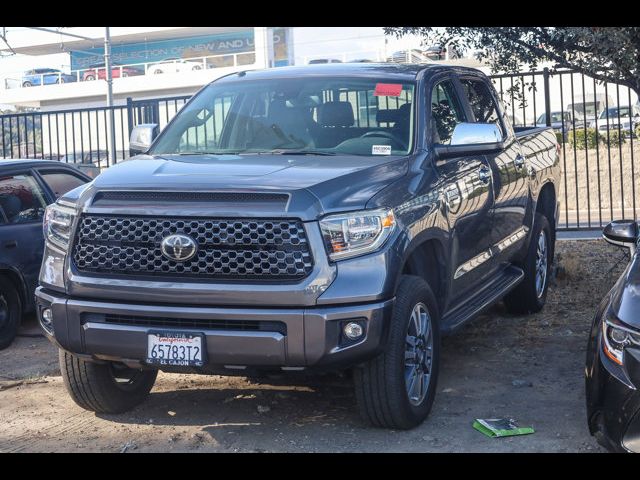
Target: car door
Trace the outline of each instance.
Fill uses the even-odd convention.
[[[451,298],[454,303],[472,288],[492,273],[493,268],[490,255],[491,239],[491,211],[493,207],[492,177],[485,155],[469,154],[443,160],[436,160],[435,165],[447,211],[451,236],[450,271],[454,272],[451,282]],[[438,80],[431,89],[430,121],[431,139],[432,144],[446,145],[450,143],[454,128],[459,123],[468,121],[466,110],[460,100],[459,92],[453,79],[447,75]]]
[[[3,221],[0,225],[0,264],[4,264],[21,275],[25,282],[30,299],[36,287],[44,246],[42,227],[43,214],[48,202],[48,196],[42,185],[31,170],[25,169],[0,174],[0,209]]]
[[[504,119],[493,89],[484,77],[462,76],[460,82],[465,98],[470,108],[474,123],[496,123],[502,132],[505,149],[486,155],[492,172],[495,204],[492,213],[492,230],[491,235],[493,247],[492,252],[495,262],[500,263],[507,262],[523,243],[526,237],[527,227],[525,220],[527,213],[527,208],[531,205],[528,174],[528,164],[525,153],[515,137],[513,130]]]

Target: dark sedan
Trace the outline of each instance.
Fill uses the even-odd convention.
[[[56,200],[59,196],[91,180],[89,177],[72,167],[56,161],[36,160],[0,160],[0,349],[6,348],[13,340],[19,326],[22,314],[34,310],[34,293],[41,264],[44,247],[43,231],[42,224],[45,207]]]
[[[640,452],[640,393],[637,389],[640,385],[640,257],[637,252],[639,240],[639,225],[634,221],[617,221],[608,225],[604,231],[604,237],[609,243],[630,248],[631,260],[624,272],[601,303],[594,320],[588,345],[586,367],[586,394],[589,429],[601,445],[612,451],[621,452]]]

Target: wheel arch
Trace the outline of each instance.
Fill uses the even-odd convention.
[[[437,232],[431,231],[416,237],[409,245],[405,252],[395,288],[397,290],[401,276],[404,275],[415,275],[425,280],[430,287],[436,299],[440,311],[442,312],[445,308],[448,291],[448,258],[445,253],[446,251],[445,242],[441,235]]]

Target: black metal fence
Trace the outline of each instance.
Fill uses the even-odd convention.
[[[636,173],[635,159],[640,152],[640,107],[637,96],[631,89],[615,84],[600,83],[584,74],[568,71],[551,73],[546,69],[541,71],[491,77],[508,114],[516,126],[552,125],[562,146],[561,153],[562,179],[558,194],[561,208],[558,228],[563,230],[599,229],[613,219],[626,218],[639,219],[636,192],[640,187]],[[190,97],[181,96],[167,98],[136,100],[128,99],[126,105],[45,112],[34,112],[0,115],[1,158],[46,158],[103,169],[111,165],[108,137],[110,109],[114,114],[115,124],[116,162],[129,156],[129,136],[132,128],[141,123],[159,123],[161,130]]]
[[[552,126],[561,145],[561,157],[562,179],[558,194],[561,207],[558,227],[563,230],[599,229],[612,220],[621,218],[638,219],[638,204],[636,193],[640,187],[636,172],[635,160],[640,153],[640,106],[636,93],[630,88],[612,83],[602,83],[584,74],[570,71],[559,71],[552,74],[546,69],[541,71],[510,75],[495,75],[491,78],[515,126]]]
[[[0,115],[0,158],[34,158],[58,160],[62,162],[95,166],[101,169],[112,166],[109,141],[110,115],[112,110],[114,119],[115,155],[116,161],[129,157],[129,136],[133,127],[141,123],[158,123],[162,129],[190,97],[176,97],[146,100],[127,100],[127,104],[110,107],[97,107],[45,112],[31,112]]]

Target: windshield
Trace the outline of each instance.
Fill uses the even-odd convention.
[[[214,83],[207,87],[182,109],[150,150],[149,154],[239,154],[246,153],[349,154],[366,156],[377,155],[404,155],[409,153],[412,147],[414,116],[411,106],[414,95],[414,84],[361,78],[304,77],[293,79],[276,79]]]
[[[608,110],[604,110],[601,114],[599,118],[617,118],[618,116],[623,117],[630,117],[630,111],[629,107],[622,107],[620,108],[609,108]]]

